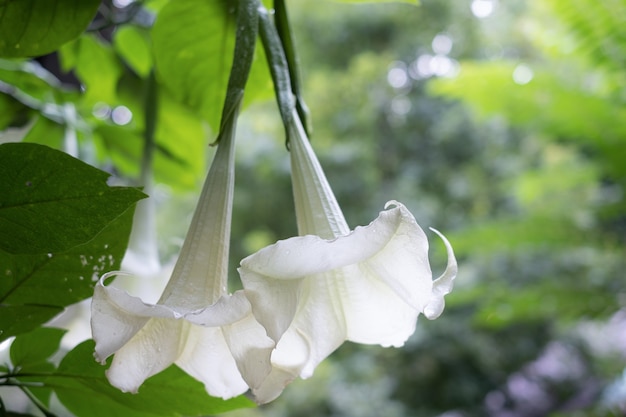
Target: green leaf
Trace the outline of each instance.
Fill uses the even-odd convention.
[[[39,399],[44,405],[48,406],[52,391],[49,387],[45,386],[42,382],[47,376],[55,371],[56,366],[48,360],[59,349],[61,340],[66,331],[62,329],[44,327],[40,327],[31,332],[16,337],[12,343],[10,349],[10,356],[13,367],[14,378],[27,385],[31,385],[29,389],[33,395]]]
[[[53,51],[63,44],[79,36],[86,28],[95,15],[101,0],[5,0],[0,2],[0,56],[13,57],[26,57],[43,55]]]
[[[236,409],[254,407],[254,403],[242,396],[227,401],[211,397],[206,393],[203,384],[193,379],[174,365],[147,380],[140,388],[138,394],[123,393],[109,384],[105,376],[105,368],[93,360],[94,343],[90,340],[79,345],[67,354],[60,364],[56,374],[47,379],[46,383],[53,387],[60,401],[71,411],[78,416],[103,417],[117,416],[134,417],[200,416],[216,414]]]
[[[64,70],[74,69],[85,88],[84,100],[89,106],[102,101],[113,106],[119,101],[117,97],[117,84],[122,73],[122,67],[112,47],[94,35],[83,35],[73,43],[67,45],[61,51]]]
[[[0,317],[0,341],[3,341],[12,336],[27,332],[48,321],[63,311],[63,307],[52,305],[24,304],[25,305],[10,305],[2,304],[0,307],[1,316]],[[4,261],[6,259],[0,252],[0,260]],[[2,282],[3,288],[3,292],[5,292],[4,285],[6,283]]]
[[[47,118],[38,116],[31,128],[22,140],[24,142],[37,143],[58,149],[62,148],[65,135],[65,131],[64,126],[54,122]]]
[[[162,84],[158,86],[158,113],[155,136],[156,147],[153,164],[153,169],[156,181],[167,184],[176,190],[195,190],[204,176],[209,143],[205,122],[176,100],[173,96]],[[144,112],[143,103],[143,92],[140,80],[136,77],[124,77],[120,83],[120,97],[133,114],[133,125],[120,126],[104,123],[97,126],[96,133],[99,138],[99,144],[108,158],[112,159],[118,169],[127,176],[137,176],[141,161],[143,146]]]
[[[128,210],[105,227],[98,235],[88,242],[57,254],[15,255],[0,251],[0,341],[11,336],[27,332],[46,322],[60,312],[67,306],[89,297],[93,294],[93,285],[104,272],[118,269],[126,249],[132,225],[133,210]]]
[[[114,36],[114,47],[118,53],[137,74],[144,78],[148,76],[153,66],[150,40],[148,32],[144,29],[134,26],[126,25],[117,29]]]
[[[155,60],[159,78],[179,100],[195,111],[217,131],[219,127],[219,122],[233,56],[236,10],[225,1],[188,0],[183,2],[170,2],[160,11],[152,31]],[[257,47],[257,52],[246,90],[246,100],[271,97],[271,84],[262,49]]]
[[[23,335],[17,336],[11,345],[10,352],[11,361],[14,367],[19,367],[21,372],[28,372],[30,366],[39,364],[48,360],[59,348],[61,340],[66,331],[62,329],[42,327]]]
[[[109,175],[64,153],[38,144],[22,143],[7,143],[0,146],[0,176],[3,180],[0,184],[0,249],[14,254],[25,253],[53,253],[65,250],[90,240],[108,224],[145,195],[135,188],[110,187],[105,183]]]

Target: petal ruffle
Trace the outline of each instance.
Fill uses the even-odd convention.
[[[170,366],[179,356],[183,347],[181,341],[185,340],[189,325],[183,321],[157,318],[148,320],[145,326],[121,348],[116,352],[110,368],[105,372],[110,383],[124,392],[136,393],[141,384],[149,377],[158,373]]]
[[[143,328],[151,317],[160,318],[178,318],[183,315],[174,311],[167,306],[148,304],[124,291],[111,286],[105,286],[104,281],[110,277],[119,274],[115,272],[104,275],[95,286],[91,307],[91,321],[92,335],[96,344],[95,351],[95,358],[102,363],[111,355],[117,351],[123,346],[138,332]]]
[[[190,326],[189,332],[186,339],[184,350],[175,362],[184,371],[196,379],[204,383],[206,391],[213,396],[228,399],[246,392],[249,388],[237,368],[237,364],[231,354],[222,331],[219,327],[208,327]]]
[[[259,321],[268,331],[268,335],[277,341],[290,324],[302,299],[305,279],[316,283],[320,280],[314,277],[350,267],[351,271],[338,273],[336,278],[322,285],[344,286],[343,302],[352,300],[363,303],[374,302],[381,288],[420,313],[431,298],[432,277],[427,255],[428,249],[427,238],[409,211],[400,203],[392,202],[396,207],[384,211],[368,226],[358,227],[348,235],[329,240],[311,235],[291,238],[267,247],[243,260],[239,270],[246,293],[252,305],[253,312]],[[363,311],[380,310],[368,306]],[[364,288],[365,295],[359,295],[360,288]]]
[[[245,290],[256,318],[267,330],[269,336],[278,343],[272,357],[272,371],[262,386],[252,392],[259,402],[269,401],[280,393],[286,384],[298,376],[305,378],[311,375],[315,367],[345,340],[385,346],[402,346],[414,331],[418,315],[423,312],[430,318],[434,311],[443,308],[443,296],[450,292],[456,272],[456,262],[450,245],[442,235],[448,251],[448,267],[441,277],[433,282],[428,257],[428,242],[425,234],[409,211],[400,203],[392,201],[386,207],[395,206],[384,211],[368,226],[358,227],[350,234],[329,241],[312,235],[291,238],[267,247],[243,260],[239,270]]]
[[[265,330],[252,316],[250,304],[242,291],[221,297],[213,305],[197,310],[190,311],[159,304],[154,305],[145,303],[140,299],[114,287],[104,285],[104,280],[115,273],[105,275],[97,284],[92,303],[92,331],[96,346],[96,358],[103,362],[115,352],[112,364],[106,374],[111,384],[126,392],[135,392],[146,379],[175,363],[193,377],[204,383],[209,394],[227,399],[244,393],[251,384],[260,385],[270,371],[270,356],[275,343],[267,337]]]

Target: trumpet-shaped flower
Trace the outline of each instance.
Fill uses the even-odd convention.
[[[111,285],[104,285],[107,278],[121,274],[117,272],[105,274],[96,285],[92,303],[92,334],[96,344],[94,356],[103,363],[110,355],[115,354],[107,375],[110,383],[124,391],[136,392],[145,379],[163,370],[174,363],[195,378],[204,383],[209,394],[224,398],[236,396],[259,384],[270,370],[270,354],[274,344],[251,314],[251,307],[243,292],[239,291],[232,295],[226,294],[229,243],[234,181],[234,116],[220,142],[208,174],[189,230],[169,281],[157,303],[149,304]]]
[[[418,314],[423,313],[429,320],[438,317],[444,309],[444,295],[450,292],[458,269],[451,245],[440,233],[435,231],[443,240],[448,254],[447,268],[439,278],[433,281],[428,259],[428,242],[425,234],[405,206],[392,200],[372,223],[351,232],[295,112],[290,129],[292,179],[299,236],[277,242],[244,259],[239,270],[246,294],[252,305],[253,313],[277,345],[272,355],[272,371],[262,385],[252,391],[258,403],[269,402],[279,395],[286,384],[298,376],[306,378],[312,375],[315,367],[345,341],[386,346],[402,346],[414,331]]]

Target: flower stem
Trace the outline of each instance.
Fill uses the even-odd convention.
[[[292,121],[293,110],[295,105],[289,66],[281,40],[275,27],[271,21],[266,10],[263,7],[259,12],[259,32],[268,62],[270,71],[273,81],[276,97],[280,113],[285,127],[287,141],[289,144],[291,132],[288,127]]]
[[[299,62],[294,43],[294,38],[289,21],[285,0],[275,0],[274,3],[276,29],[284,51],[290,77],[291,88],[296,98],[296,108],[301,120],[306,133],[310,138],[312,131],[312,125],[310,117],[310,112],[304,100],[302,92]]]
[[[19,389],[24,393],[37,408],[38,409],[42,412],[45,417],[57,417],[55,413],[50,412],[41,401],[30,392],[26,387],[22,385],[18,385]]]

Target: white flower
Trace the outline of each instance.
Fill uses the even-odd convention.
[[[401,347],[414,331],[418,314],[423,313],[429,320],[438,317],[444,309],[444,295],[450,292],[458,269],[451,245],[439,232],[435,231],[443,240],[448,254],[447,269],[434,282],[428,260],[428,242],[425,234],[409,211],[400,203],[392,200],[372,223],[351,232],[295,112],[290,134],[292,177],[298,227],[300,236],[277,242],[244,259],[239,270],[245,290],[255,316],[277,345],[272,355],[272,371],[262,385],[252,390],[258,403],[268,402],[280,395],[285,385],[298,376],[306,378],[312,375],[315,367],[345,341]]]
[[[228,260],[234,179],[234,116],[225,130],[208,174],[189,230],[169,281],[157,303],[149,304],[115,287],[104,285],[108,277],[123,274],[118,272],[106,273],[96,285],[92,305],[92,334],[96,344],[94,356],[103,363],[110,355],[115,354],[107,375],[110,383],[123,391],[136,392],[145,380],[174,363],[195,378],[204,383],[209,394],[226,399],[244,393],[250,387],[257,387],[270,371],[270,354],[274,344],[251,314],[250,304],[241,290],[230,296],[226,291]]]

